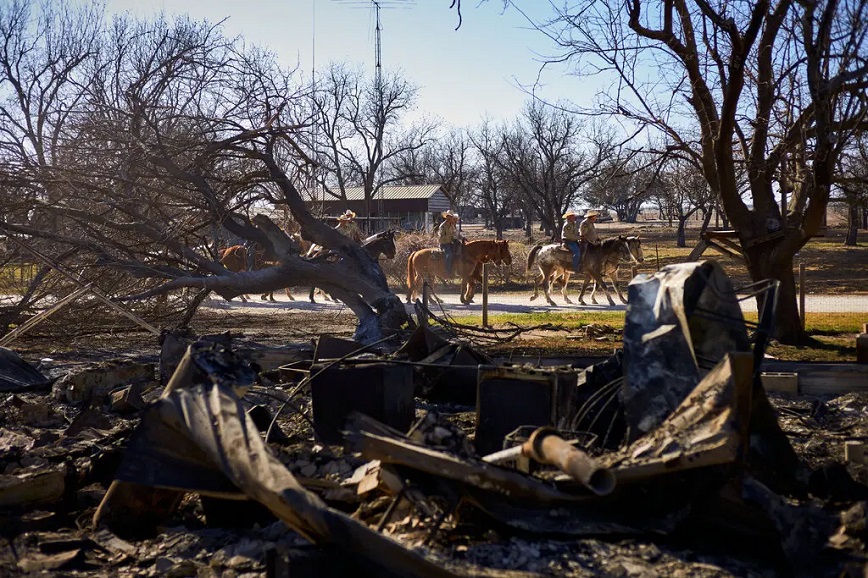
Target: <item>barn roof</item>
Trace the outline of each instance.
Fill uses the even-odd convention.
[[[383,187],[374,195],[374,199],[392,200],[413,199],[429,199],[439,192],[445,195],[445,190],[443,185],[437,184],[431,185],[388,186]],[[364,187],[352,187],[346,189],[346,196],[348,201],[360,201],[364,200]],[[333,200],[326,197],[326,201]]]

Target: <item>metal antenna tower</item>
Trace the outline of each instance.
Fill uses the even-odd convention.
[[[382,50],[381,46],[382,34],[381,18],[380,13],[381,9],[408,9],[415,4],[415,0],[333,0],[336,2],[356,8],[369,9],[373,11],[374,23],[374,82],[377,101],[377,122],[384,122],[382,71]],[[382,189],[378,197],[377,212],[382,219],[384,212]],[[378,157],[382,159],[382,143],[379,139],[375,146]]]

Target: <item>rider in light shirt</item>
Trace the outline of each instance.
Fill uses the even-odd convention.
[[[451,210],[442,213],[444,220],[438,227],[438,240],[441,248],[445,255],[445,267],[447,275],[451,276],[455,254],[455,242],[458,238],[457,225],[459,219],[458,215]]]
[[[344,235],[352,239],[357,243],[362,243],[363,237],[359,228],[355,221],[356,214],[348,208],[343,214],[337,217],[338,223],[335,229],[342,233]]]

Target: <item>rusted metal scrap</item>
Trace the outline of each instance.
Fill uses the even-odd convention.
[[[523,447],[523,452],[542,464],[555,466],[598,496],[604,496],[610,494],[615,489],[616,479],[613,472],[602,466],[595,460],[559,436],[557,431],[550,428],[540,428],[533,433]]]
[[[94,519],[95,524],[104,523],[117,532],[135,522],[131,515],[151,515],[151,523],[156,522],[152,504],[170,504],[159,513],[169,513],[178,496],[189,491],[209,496],[252,499],[264,505],[276,516],[312,542],[337,546],[380,575],[401,576],[451,576],[455,575],[347,516],[326,506],[316,495],[304,489],[280,461],[271,453],[253,422],[244,412],[238,393],[247,389],[251,372],[248,365],[222,346],[211,343],[198,349],[194,343],[180,364],[161,398],[146,411],[141,424],[132,437],[124,460]]]

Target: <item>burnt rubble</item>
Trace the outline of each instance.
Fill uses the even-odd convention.
[[[623,350],[588,367],[521,365],[500,362],[438,326],[420,326],[397,345],[386,341],[368,346],[330,337],[283,348],[265,347],[230,334],[197,336],[186,330],[163,333],[159,361],[126,359],[66,368],[32,366],[8,349],[0,354],[0,548],[0,574],[202,576],[745,576],[753,575],[862,576],[865,568],[867,472],[854,444],[846,461],[843,441],[868,438],[868,397],[857,392],[826,399],[767,394],[761,382],[769,315],[750,325],[743,320],[733,287],[717,265],[709,262],[671,266],[630,283]],[[775,286],[758,287],[773,307]]]

